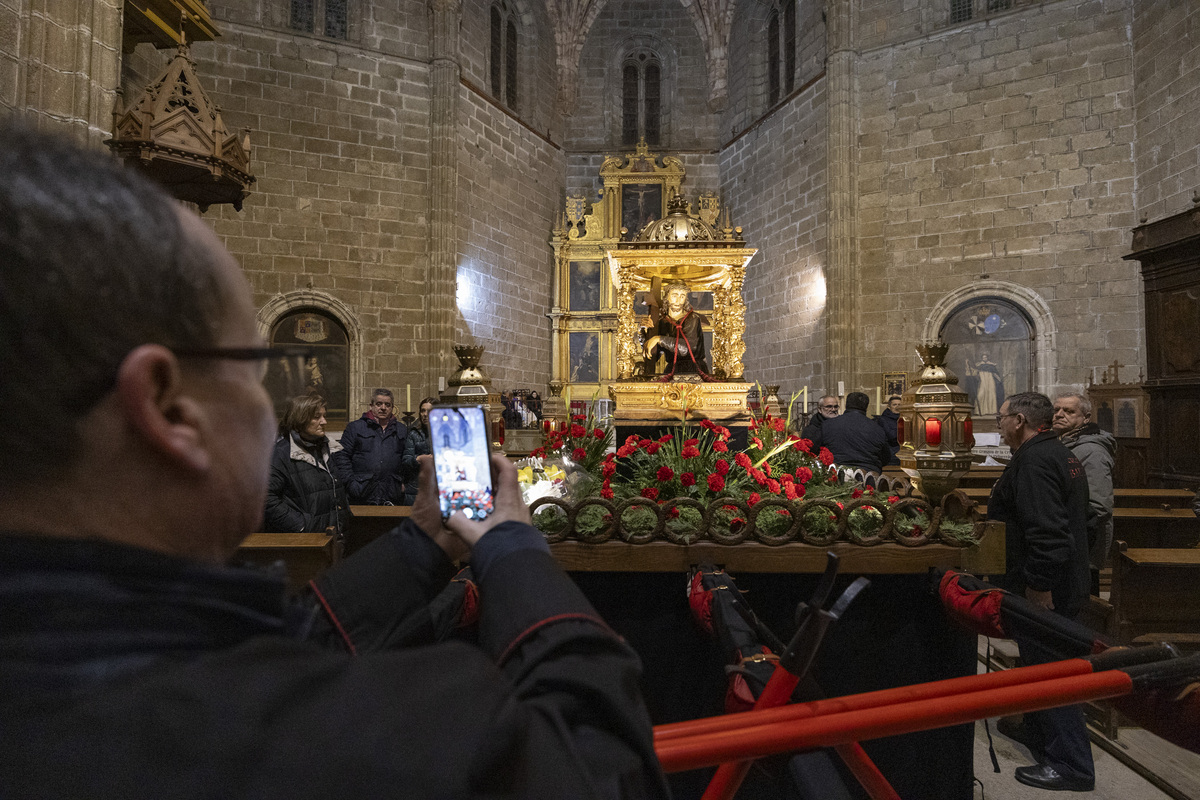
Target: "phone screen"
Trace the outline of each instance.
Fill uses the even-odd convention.
[[[441,515],[447,519],[460,509],[468,519],[482,519],[491,514],[494,508],[489,455],[490,451],[486,413],[481,405],[465,406],[435,406],[428,415]]]

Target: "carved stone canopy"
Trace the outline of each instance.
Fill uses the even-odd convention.
[[[137,169],[164,186],[175,198],[197,204],[203,212],[212,204],[231,203],[239,212],[255,178],[250,172],[250,152],[249,129],[244,129],[240,137],[227,131],[219,110],[206,95],[199,81],[186,44],[181,42],[177,53],[157,80],[148,85],[138,98],[122,112],[114,111],[113,137],[105,142],[128,165]]]

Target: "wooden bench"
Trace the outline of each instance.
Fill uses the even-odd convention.
[[[1120,644],[1140,644],[1168,641],[1186,650],[1200,649],[1200,548],[1132,548],[1122,541],[1115,545],[1110,602],[1112,610],[1108,632]]]
[[[309,581],[340,560],[343,553],[342,543],[336,537],[323,533],[251,533],[241,544],[231,562],[236,565],[249,563],[261,567],[267,567],[282,561],[286,568],[290,590],[297,591],[303,589]]]
[[[346,532],[345,555],[349,556],[395,527],[404,519],[411,516],[411,506],[389,506],[353,505],[349,508],[353,516]]]

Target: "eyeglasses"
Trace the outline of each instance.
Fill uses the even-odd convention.
[[[272,376],[279,375],[288,383],[301,382],[306,364],[311,360],[315,360],[316,352],[314,348],[301,345],[281,345],[272,347],[223,347],[201,348],[173,348],[172,350],[179,358],[206,358],[250,361],[259,360],[261,364],[260,380],[265,381]]]
[[[1002,419],[1007,417],[1011,417],[1020,416],[1019,412],[1015,413],[1001,414],[996,414],[995,419],[997,426],[1001,423]]]
[[[836,410],[839,406],[836,404],[828,404],[819,406],[820,408],[830,410]]]

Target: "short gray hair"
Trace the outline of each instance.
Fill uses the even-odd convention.
[[[195,247],[183,229],[176,202],[161,189],[102,152],[85,150],[62,138],[37,131],[14,116],[0,123],[0,320],[0,401],[7,415],[0,437],[0,483],[42,480],[72,462],[80,442],[75,425],[114,388],[119,366],[132,349],[146,343],[196,348],[215,347],[224,318],[225,292],[207,253]],[[47,401],[56,393],[70,395],[75,424],[47,424],[44,418]]]
[[[1090,418],[1093,408],[1091,401],[1082,394],[1075,392],[1058,394],[1054,399],[1055,405],[1060,400],[1070,398],[1074,398],[1078,400],[1080,409],[1084,415]]]
[[[394,396],[391,390],[384,388],[375,388],[371,394],[371,400],[372,404],[376,396],[385,396],[394,402]]]
[[[1036,392],[1024,392],[1008,396],[1006,400],[1009,406],[1010,414],[1022,414],[1029,426],[1037,430],[1048,429],[1053,419],[1053,405],[1047,396]]]

